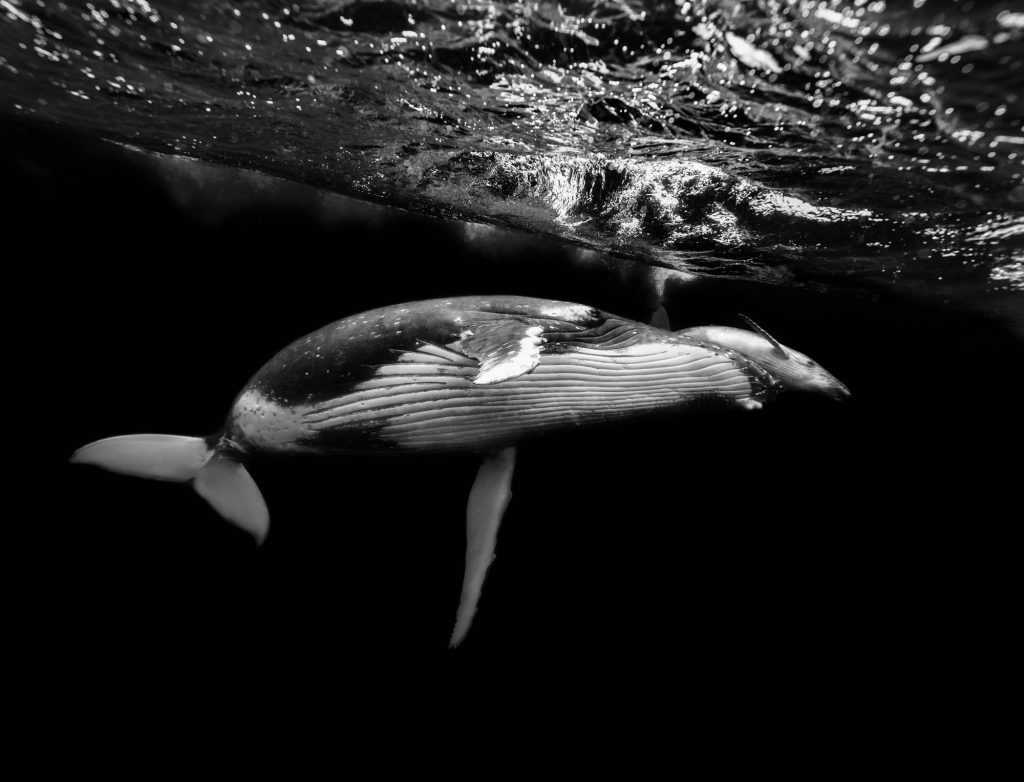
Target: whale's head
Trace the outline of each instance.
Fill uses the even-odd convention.
[[[821,394],[840,401],[851,396],[848,388],[833,375],[808,356],[780,343],[747,318],[756,331],[723,326],[701,326],[678,331],[680,335],[712,343],[737,352],[760,366],[779,382],[783,388]]]

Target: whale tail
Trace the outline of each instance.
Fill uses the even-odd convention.
[[[156,434],[138,434],[103,439],[83,446],[72,455],[70,462],[95,465],[116,473],[172,482],[192,482],[194,488],[222,517],[253,535],[260,544],[269,530],[269,514],[259,489],[243,465],[228,452],[214,448],[203,438]]]

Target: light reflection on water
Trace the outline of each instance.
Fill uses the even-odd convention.
[[[690,272],[842,286],[892,285],[926,298],[975,302],[1024,290],[1024,66],[1024,14],[1008,3],[781,1],[495,3],[481,2],[147,2],[143,0],[67,3],[0,0],[0,72],[3,110],[61,123],[145,148],[261,170],[331,189],[440,215],[466,217],[569,239],[590,248],[645,258]]]

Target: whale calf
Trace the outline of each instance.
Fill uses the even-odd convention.
[[[71,460],[141,477],[189,483],[224,518],[263,540],[270,528],[267,507],[243,463],[259,454],[319,454],[393,451],[431,453],[466,451],[480,453],[484,458],[467,502],[467,549],[463,588],[450,645],[459,645],[469,630],[508,501],[518,442],[548,432],[682,409],[718,406],[758,409],[779,391],[791,387],[841,398],[849,394],[844,385],[806,357],[764,334],[726,327],[697,327],[677,332],[633,321],[577,303],[509,296],[477,296],[405,303],[357,314],[328,325],[290,344],[267,362],[237,395],[221,431],[205,438],[151,433],[113,437],[82,446]]]

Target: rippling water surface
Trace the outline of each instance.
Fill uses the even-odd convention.
[[[525,229],[691,273],[861,289],[894,288],[924,299],[1006,311],[1018,306],[1024,280],[1024,8],[1010,3],[803,0],[519,3],[372,0],[303,2],[153,2],[130,0],[85,3],[0,0],[0,110],[85,131],[138,147],[239,166],[414,210]]]

